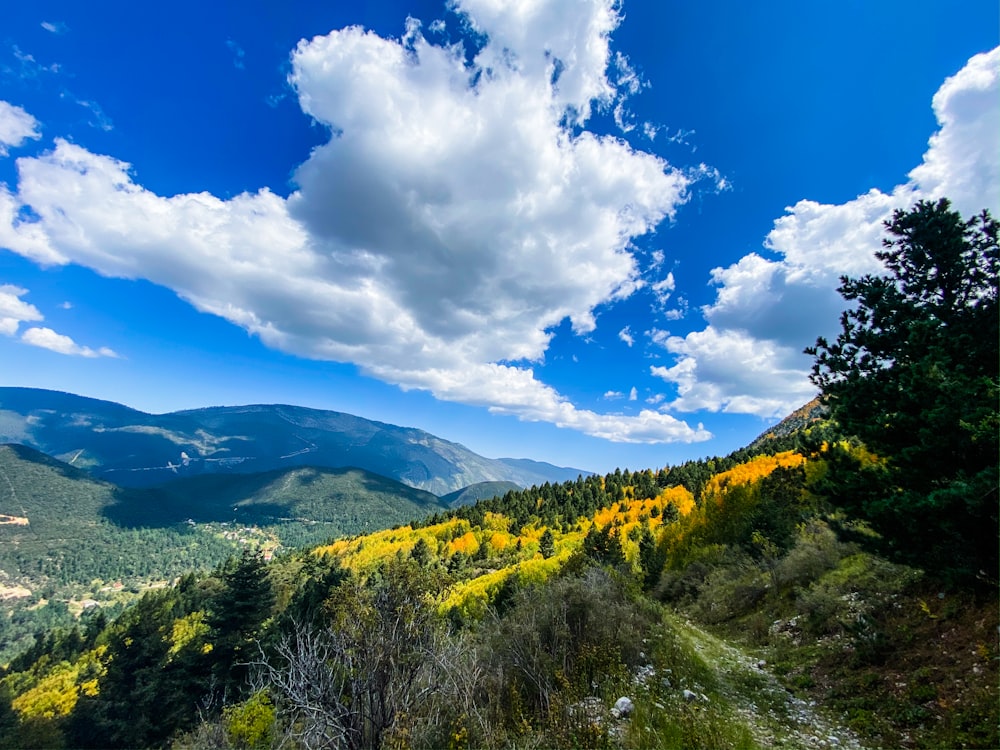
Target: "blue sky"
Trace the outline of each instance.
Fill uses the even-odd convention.
[[[193,3],[37,2],[6,9],[0,47],[0,384],[63,389],[155,412],[222,404],[292,402],[425,429],[488,456],[526,457],[597,471],[660,466],[737,449],[813,395],[803,348],[838,328],[837,277],[875,271],[882,220],[922,198],[948,196],[963,213],[1000,209],[1000,19],[996,2],[963,2],[960,13],[940,2],[673,3],[597,0],[406,2]]]

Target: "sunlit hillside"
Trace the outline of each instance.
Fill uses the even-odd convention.
[[[831,437],[826,423],[730,456],[656,471],[622,471],[517,491],[387,530],[337,540],[265,563],[250,552],[207,575],[186,575],[175,587],[152,592],[113,621],[50,633],[8,665],[0,682],[0,719],[15,747],[549,747],[694,748],[944,746],[988,747],[996,743],[997,616],[988,599],[966,588],[943,592],[927,572],[888,561],[848,538],[875,535],[865,524],[830,509],[820,493],[832,461],[873,461],[866,449]],[[924,648],[930,638],[942,652]]]

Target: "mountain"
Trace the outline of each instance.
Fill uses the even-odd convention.
[[[760,449],[770,441],[788,437],[800,432],[827,418],[828,410],[818,396],[800,407],[761,434],[746,447],[751,450]]]
[[[576,480],[580,476],[589,476],[594,473],[570,467],[560,467],[550,464],[529,459],[520,458],[499,458],[498,461],[515,470],[539,477],[539,479],[532,482],[532,484],[542,484],[546,481],[553,483],[559,483]]]
[[[0,662],[25,646],[37,630],[70,623],[82,607],[119,607],[144,588],[194,570],[215,567],[246,545],[269,550],[317,544],[337,537],[368,533],[448,510],[437,496],[363,470],[299,467],[254,474],[207,474],[179,479],[157,487],[121,488],[24,445],[0,445]]]
[[[159,415],[148,414],[119,404],[55,391],[26,388],[0,388],[0,442],[23,443],[120,486],[147,487],[180,478],[212,474],[257,473],[303,466],[334,468],[356,467],[440,495],[483,481],[508,481],[523,487],[568,479],[589,472],[521,459],[489,459],[421,430],[377,422],[344,413],[284,405],[256,405],[195,409]]]
[[[522,488],[512,482],[481,482],[440,497],[441,502],[451,508],[474,503],[480,500],[501,497],[509,491],[516,491]]]
[[[302,467],[251,474],[222,474],[188,477],[151,488],[121,488],[23,445],[0,445],[0,575],[32,585],[53,578],[59,583],[89,583],[92,578],[144,578],[145,571],[169,573],[193,565],[188,558],[179,567],[174,559],[191,538],[193,528],[214,534],[218,529],[204,529],[205,524],[259,529],[270,539],[286,547],[313,544],[335,537],[374,531],[446,510],[448,506],[435,495],[359,469],[330,469]],[[133,533],[156,535],[161,546],[154,556],[161,561],[153,566],[145,559],[137,574],[126,564],[115,568],[108,576],[80,559],[121,558],[122,544],[135,542]],[[233,551],[231,544],[210,560],[213,564]],[[53,571],[37,577],[32,571],[46,571],[49,566]]]

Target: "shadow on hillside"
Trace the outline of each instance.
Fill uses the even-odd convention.
[[[145,490],[118,488],[114,495],[114,502],[102,509],[102,515],[117,526],[130,529],[175,527],[191,520],[197,523],[236,523],[246,525],[272,524],[294,516],[294,510],[288,505],[272,502],[243,502],[235,504],[209,500],[195,496],[183,497],[156,487]]]
[[[345,468],[296,467],[292,469],[250,474],[223,473],[184,478],[149,488],[115,488],[114,502],[102,509],[103,516],[117,525],[128,528],[170,527],[192,520],[198,523],[217,522],[234,522],[247,525],[273,525],[305,515],[316,521],[342,522],[342,510],[351,516],[368,515],[356,505],[368,505],[372,514],[377,514],[394,505],[416,506],[429,513],[446,508],[435,495],[402,484],[394,480],[353,467]],[[340,509],[341,504],[351,505],[350,509]],[[405,513],[393,522],[405,519]]]

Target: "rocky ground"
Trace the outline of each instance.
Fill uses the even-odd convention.
[[[757,744],[767,748],[844,748],[848,750],[863,750],[864,746],[854,733],[839,723],[814,703],[800,699],[788,692],[770,671],[765,661],[753,657],[686,621],[680,621],[678,627],[693,649],[716,674],[718,692],[749,730]]]

